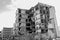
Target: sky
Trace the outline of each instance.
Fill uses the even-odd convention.
[[[60,8],[59,10],[60,6],[60,0],[0,0],[0,30],[2,30],[4,26],[5,27],[13,27],[13,25],[15,22],[15,17],[16,9],[18,8],[25,9],[29,9],[37,4],[38,4],[38,2],[45,4],[50,5],[55,7],[55,11],[57,12],[55,12],[57,20],[58,27],[60,30]]]

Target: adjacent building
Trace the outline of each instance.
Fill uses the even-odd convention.
[[[2,40],[2,34],[0,30],[0,40]]]
[[[0,38],[1,36],[1,30],[0,32]]]
[[[3,40],[8,40],[9,38],[13,33],[13,28],[8,28],[4,27],[2,31],[2,36]]]

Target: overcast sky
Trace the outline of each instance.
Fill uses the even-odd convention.
[[[13,25],[15,21],[15,13],[17,8],[25,9],[29,9],[33,6],[35,6],[38,2],[50,5],[55,7],[56,13],[54,14],[56,14],[58,26],[59,26],[60,26],[60,0],[0,0],[0,30],[4,27],[13,27]],[[59,28],[60,28],[60,27],[59,27]]]

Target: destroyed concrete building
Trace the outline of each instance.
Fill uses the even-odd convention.
[[[56,40],[57,34],[57,29],[56,31],[57,27],[57,23],[55,14],[55,10],[54,6],[46,5],[47,4],[38,3],[36,6],[32,7],[28,10],[27,9],[23,9],[17,8],[16,13],[16,19],[14,25],[14,35],[16,35],[16,39],[21,40],[19,39],[25,40],[23,39],[28,40],[51,40],[55,39]]]

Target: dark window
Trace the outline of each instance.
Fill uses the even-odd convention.
[[[31,18],[29,18],[25,20],[27,21],[25,22],[31,22]]]
[[[48,10],[47,13],[47,17],[49,22],[49,16],[50,18],[49,12]]]
[[[29,33],[32,33],[32,31],[29,31]]]
[[[41,33],[44,33],[44,29],[41,29]]]
[[[28,31],[31,31],[31,28],[30,27],[26,27],[27,32]]]
[[[33,24],[32,28],[35,29],[35,26]]]
[[[32,13],[28,15],[30,16],[31,17],[35,14]]]
[[[31,21],[31,25],[35,25],[35,22]]]
[[[21,9],[18,8],[18,13],[21,13]]]
[[[30,14],[28,17],[29,18],[31,18]]]
[[[32,29],[30,27],[26,27],[26,31],[30,33],[32,33]]]
[[[46,11],[47,10],[50,8],[46,7]]]
[[[26,14],[29,14],[29,10],[26,10]]]
[[[41,29],[41,33],[47,33],[48,31],[48,29]]]
[[[33,9],[30,9],[29,12],[32,12]]]
[[[26,22],[29,22],[29,19],[26,19]]]
[[[44,23],[44,19],[41,19],[41,23]]]
[[[37,7],[34,9],[38,10],[40,8]]]
[[[26,18],[26,23],[28,21]]]
[[[43,14],[46,14],[46,10],[43,10]]]
[[[47,24],[45,22],[45,28],[48,28]]]
[[[18,28],[20,32],[21,27],[18,27]]]
[[[33,16],[32,12],[31,14],[28,15],[28,18],[34,17]]]
[[[46,32],[48,32],[48,29],[46,29]]]
[[[23,16],[21,15],[20,13],[19,17]]]
[[[20,22],[21,20],[19,17],[18,21]]]
[[[26,23],[26,26],[30,26],[30,23]]]
[[[31,30],[30,27],[26,27],[26,30],[29,31]]]
[[[42,10],[40,10],[40,13],[42,13]]]
[[[31,20],[31,18],[29,18],[29,23]]]
[[[21,24],[22,23],[19,23],[19,27]]]

